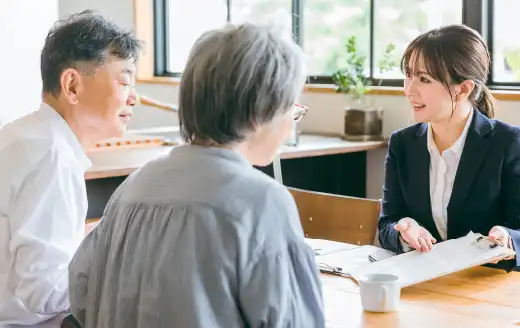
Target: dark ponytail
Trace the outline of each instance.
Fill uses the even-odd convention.
[[[475,105],[479,112],[486,116],[488,118],[494,118],[495,112],[495,101],[490,89],[484,84],[481,84],[476,87],[481,90],[476,95],[477,98],[475,102]]]

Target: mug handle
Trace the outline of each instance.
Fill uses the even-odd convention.
[[[381,286],[382,297],[381,300],[381,307],[384,311],[386,309],[386,305],[388,293],[388,287],[386,286]]]

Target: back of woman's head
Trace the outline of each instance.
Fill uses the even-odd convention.
[[[277,29],[249,24],[235,26],[231,25],[204,33],[194,44],[181,79],[179,98],[179,118],[182,136],[188,143],[196,140],[214,144],[228,144],[244,140],[246,133],[258,126],[269,122],[279,114],[284,114],[291,109],[302,90],[306,77],[302,50],[290,38],[286,37]]]
[[[464,25],[447,25],[427,32],[420,35],[409,44],[402,58],[401,65],[402,72],[409,72],[413,67],[417,67],[418,60],[422,60],[427,71],[430,76],[443,84],[450,93],[453,100],[452,86],[468,80],[474,81],[475,87],[469,96],[470,103],[488,118],[494,117],[494,103],[492,94],[485,84],[489,73],[490,55],[487,47],[481,36],[474,30]]]

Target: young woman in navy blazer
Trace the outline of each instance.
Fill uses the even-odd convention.
[[[520,129],[494,119],[493,97],[485,84],[489,72],[490,56],[486,44],[477,32],[463,25],[451,25],[435,29],[421,35],[411,42],[403,55],[401,66],[406,75],[405,84],[405,93],[412,107],[417,124],[392,133],[389,143],[389,149],[385,163],[385,179],[383,191],[382,212],[379,222],[379,239],[384,248],[400,253],[413,249],[429,251],[434,243],[464,236],[471,231],[489,236],[516,251],[520,250]],[[509,270],[520,271],[520,258],[516,256],[492,265]]]

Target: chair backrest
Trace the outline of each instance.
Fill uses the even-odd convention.
[[[382,248],[382,247],[379,240],[379,231],[377,227],[374,239],[374,243],[373,245],[378,247]],[[379,209],[378,220],[381,213],[382,207],[382,200],[380,199],[378,200],[379,204]]]
[[[316,238],[361,245],[373,245],[376,237],[377,225],[380,209],[380,201],[376,200],[345,196],[322,193],[292,188],[288,188],[295,200],[299,213],[305,235],[308,238]]]

